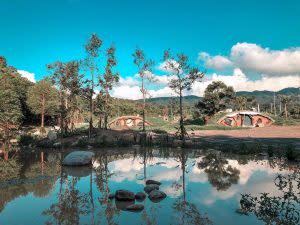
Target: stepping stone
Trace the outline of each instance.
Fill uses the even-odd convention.
[[[159,185],[155,184],[148,184],[150,185],[146,185],[144,188],[144,191],[149,194],[151,191],[155,190],[159,190]]]
[[[135,194],[133,192],[126,190],[117,190],[115,194],[115,198],[120,201],[130,201],[135,200]]]
[[[137,192],[139,193],[135,194],[135,198],[138,200],[144,200],[146,198],[146,194],[142,192]]]
[[[166,194],[163,192],[159,190],[154,190],[150,192],[148,196],[148,197],[151,201],[156,203],[159,202],[165,198],[166,198]]]

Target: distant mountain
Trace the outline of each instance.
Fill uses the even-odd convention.
[[[146,100],[146,102],[151,103],[165,105],[165,104],[169,104],[169,102],[173,99],[177,101],[179,101],[179,97],[158,97],[156,98],[151,98]],[[193,95],[188,95],[190,96],[185,96],[184,95],[183,100],[185,104],[194,104],[198,102],[201,98],[197,96]],[[141,101],[143,100],[139,100],[137,101]]]
[[[245,91],[241,91],[236,93],[237,96],[253,96],[256,98],[257,102],[261,104],[265,104],[269,103],[273,101],[274,96],[274,92],[270,91],[257,91],[249,92]],[[294,100],[298,98],[300,94],[300,89],[298,88],[285,88],[275,93],[276,96],[281,95],[291,95]]]
[[[254,96],[258,102],[258,103],[263,104],[268,104],[272,101],[273,101],[274,92],[270,91],[254,91],[250,92],[244,91],[240,91],[235,94],[238,96],[248,96],[246,97]],[[300,93],[300,89],[298,88],[286,88],[274,93],[277,95],[281,94],[282,95],[290,95],[295,99],[299,98]],[[165,105],[163,104],[168,104],[172,98],[178,100],[179,100],[179,97],[160,97],[156,98],[151,98],[146,100],[146,102],[151,103]],[[185,104],[189,105],[197,103],[197,102],[202,98],[194,95],[190,95],[188,96],[184,96],[183,100]],[[139,101],[143,101],[141,100],[136,100]]]

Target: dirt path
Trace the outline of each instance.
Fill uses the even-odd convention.
[[[237,130],[203,130],[194,132],[194,138],[199,138],[205,141],[212,143],[226,143],[230,144],[249,143],[260,143],[269,145],[281,145],[279,146],[291,144],[297,149],[300,150],[300,125],[297,126],[274,126],[261,128],[257,128]]]

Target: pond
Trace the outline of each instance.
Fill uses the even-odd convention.
[[[108,149],[94,150],[95,156],[92,167],[73,168],[60,166],[60,161],[71,149],[63,153],[49,152],[28,153],[24,155],[14,156],[6,162],[1,160],[0,195],[0,225],[69,224],[200,224],[232,225],[237,224],[249,225],[260,224],[299,224],[300,201],[300,186],[299,165],[289,163],[282,159],[259,156],[248,156],[226,155],[213,150],[209,151],[173,149],[147,148],[145,149]],[[140,203],[144,205],[144,210],[137,212],[126,211],[127,202],[121,202],[108,198],[109,194],[121,189],[126,189],[135,193],[143,191],[147,178],[161,182],[160,189],[167,194],[166,198],[158,202],[153,202],[147,198]]]

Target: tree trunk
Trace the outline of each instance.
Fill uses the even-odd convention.
[[[41,117],[41,128],[44,128],[44,124],[45,110],[45,94],[42,94],[42,102]]]
[[[105,103],[105,107],[104,122],[104,127],[107,131],[108,126],[107,128],[108,122],[108,89],[106,86],[106,90]]]
[[[185,133],[183,121],[183,113],[182,98],[182,90],[180,87],[180,130],[181,134],[180,132],[181,140],[183,140],[184,142],[185,137]]]
[[[142,87],[143,101],[143,106],[142,115],[143,125],[142,130],[145,131],[145,96],[144,81],[144,76],[142,79]]]
[[[287,108],[287,104],[285,104],[284,108],[285,106],[285,116],[287,119],[288,115]]]
[[[91,138],[92,131],[93,127],[93,117],[92,119],[93,113],[93,101],[94,85],[94,58],[92,58],[91,73],[92,78],[91,83],[90,104],[89,123],[89,138]]]

